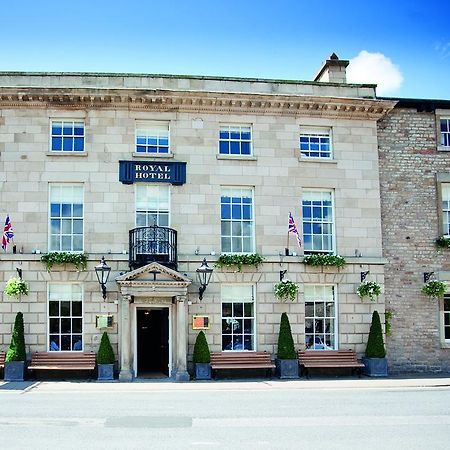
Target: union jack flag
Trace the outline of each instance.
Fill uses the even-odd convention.
[[[11,241],[10,240],[14,238],[14,234],[9,216],[8,214],[5,221],[3,236],[2,237],[2,248],[5,252],[7,248],[7,244]]]
[[[292,215],[290,211],[289,213],[288,228],[288,233],[293,233],[296,235],[297,239],[298,246],[301,247],[301,239],[298,230],[296,226]]]

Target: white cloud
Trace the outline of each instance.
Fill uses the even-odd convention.
[[[372,53],[362,50],[356,58],[351,59],[347,71],[347,81],[350,83],[364,83],[377,84],[377,95],[383,95],[397,91],[402,85],[403,81],[403,77],[398,66],[392,63],[392,61],[382,53]]]

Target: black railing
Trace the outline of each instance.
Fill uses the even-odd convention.
[[[177,269],[177,234],[176,230],[166,227],[151,226],[149,227],[141,227],[133,229],[129,231],[129,265],[131,270],[136,269],[152,262],[157,262],[175,270]]]

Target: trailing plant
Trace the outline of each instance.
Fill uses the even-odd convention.
[[[264,257],[256,253],[254,254],[221,254],[214,266],[219,268],[236,266],[238,272],[242,272],[242,265],[253,265],[256,269],[264,261]]]
[[[48,272],[50,272],[54,265],[67,264],[73,264],[78,271],[86,269],[87,265],[88,255],[84,253],[55,252],[50,252],[46,254],[41,256],[41,262],[45,264]]]
[[[5,358],[5,362],[18,361],[26,361],[26,355],[24,335],[24,329],[23,316],[22,312],[18,312],[16,316],[13,330],[11,342]]]
[[[98,352],[97,353],[97,364],[114,364],[115,360],[114,352],[110,342],[109,337],[106,331],[103,332]]]
[[[275,284],[274,289],[274,293],[276,298],[282,301],[288,300],[295,301],[298,293],[299,288],[297,284],[287,279],[283,279],[283,280]]]
[[[281,316],[280,327],[278,341],[277,358],[281,360],[286,359],[296,359],[297,355],[295,349],[289,320],[287,315],[284,311]]]
[[[435,241],[436,246],[439,247],[446,248],[450,248],[450,237],[443,236],[439,236]]]
[[[435,280],[431,280],[424,284],[424,285],[421,290],[422,293],[430,297],[434,298],[438,298],[443,297],[446,292],[448,287],[446,283],[441,281]]]
[[[385,332],[387,336],[390,336],[391,334],[391,323],[393,316],[393,312],[390,310],[386,310],[385,313]]]
[[[377,282],[373,281],[362,281],[357,290],[357,295],[362,299],[365,297],[369,297],[371,301],[375,301],[377,296],[378,297],[381,293],[381,287]]]
[[[7,282],[4,291],[4,293],[11,297],[18,297],[21,295],[28,295],[28,287],[27,283],[20,278],[18,277],[11,277]]]
[[[194,364],[210,363],[210,352],[204,331],[200,331],[196,338],[194,347],[193,360]]]
[[[323,254],[313,254],[304,256],[303,263],[307,265],[318,266],[328,266],[343,267],[346,263],[345,258],[339,255]]]
[[[373,311],[372,320],[367,343],[365,355],[368,358],[384,358],[386,355],[381,324],[379,315],[377,311]]]

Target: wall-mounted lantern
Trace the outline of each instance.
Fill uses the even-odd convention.
[[[208,285],[212,275],[213,269],[209,267],[207,263],[206,258],[204,258],[202,262],[200,267],[196,269],[197,277],[197,279],[200,285],[199,290],[199,300],[202,300],[203,296],[204,291],[205,292],[206,288]]]
[[[97,278],[102,290],[102,293],[103,299],[106,299],[106,284],[108,280],[111,269],[106,263],[104,256],[103,256],[100,262],[100,264],[95,267],[95,270]]]

